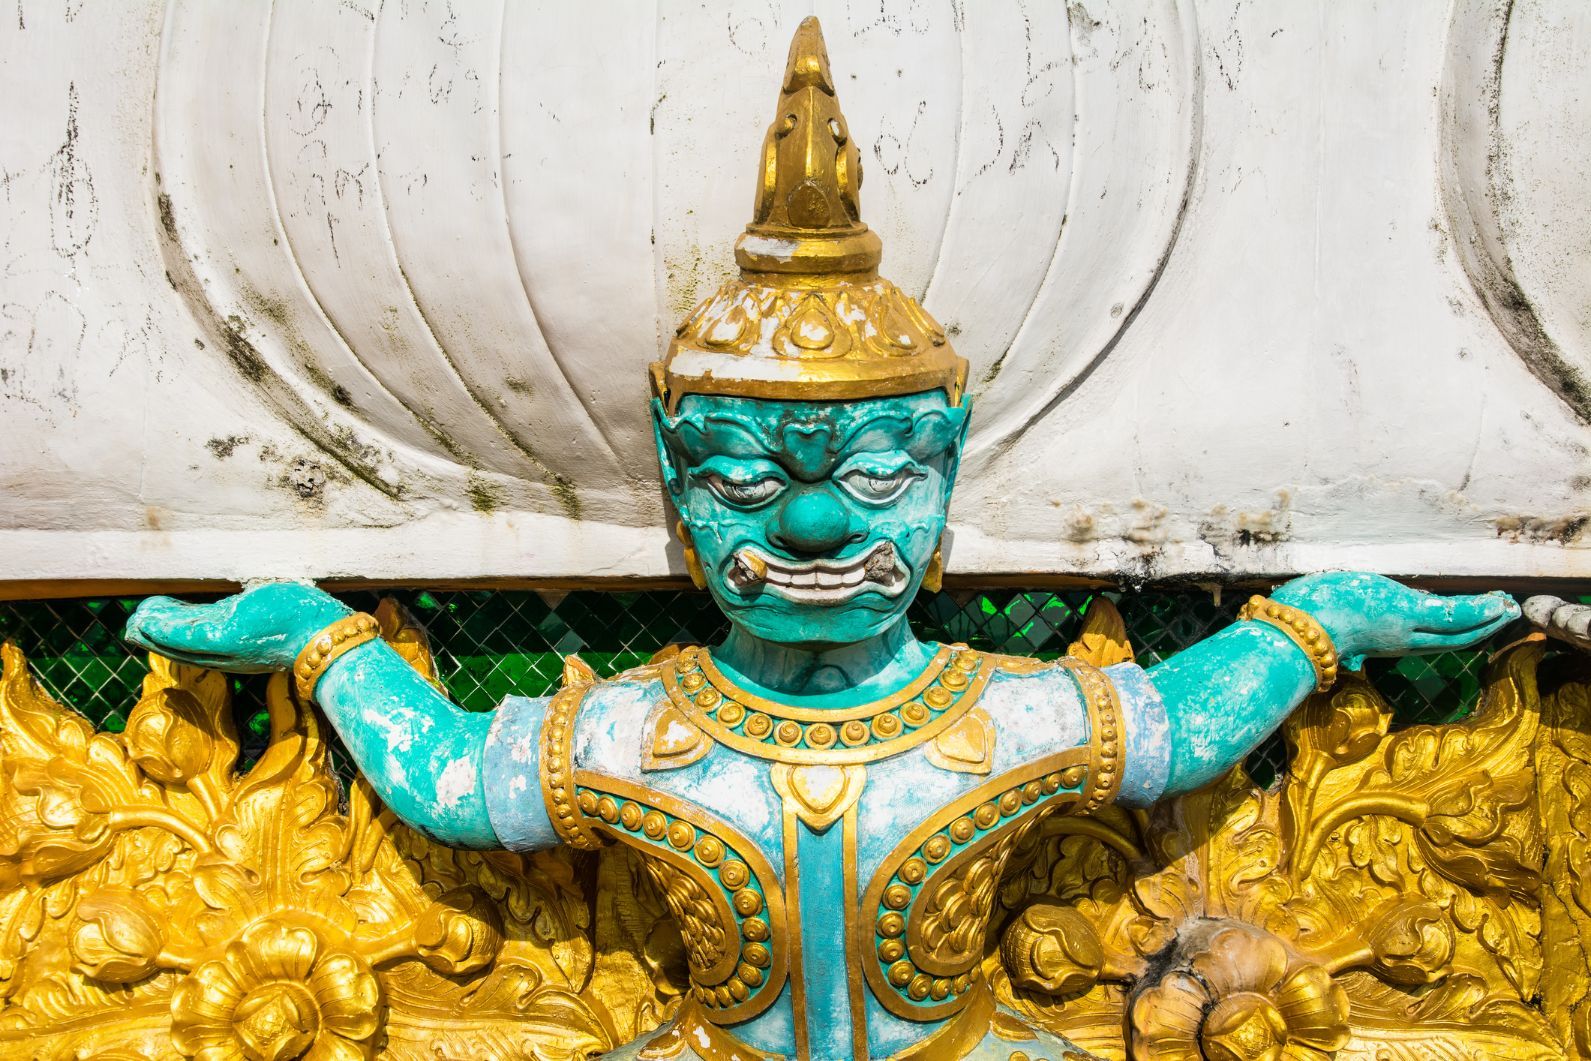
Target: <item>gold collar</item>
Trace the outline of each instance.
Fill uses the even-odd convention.
[[[662,681],[671,702],[715,741],[760,759],[786,763],[840,765],[872,762],[898,754],[935,737],[962,717],[976,702],[996,667],[988,657],[963,645],[942,646],[922,673],[894,695],[863,705],[841,709],[805,708],[781,704],[737,687],[714,665],[706,648],[688,647],[663,666]]]

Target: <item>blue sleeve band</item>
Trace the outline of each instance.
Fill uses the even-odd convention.
[[[493,829],[503,846],[510,850],[525,851],[555,847],[561,842],[549,818],[543,796],[540,777],[540,738],[542,725],[549,698],[508,697],[498,708],[485,744],[483,774],[487,812]]]
[[[1165,791],[1170,776],[1171,754],[1170,729],[1166,706],[1144,669],[1133,663],[1121,663],[1104,668],[1104,672],[1114,685],[1119,698],[1126,733],[1124,771],[1117,802],[1128,807],[1146,807],[1157,801]]]

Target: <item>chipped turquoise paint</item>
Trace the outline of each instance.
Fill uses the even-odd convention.
[[[484,848],[502,846],[489,820],[481,766],[491,715],[461,712],[383,641],[374,641],[351,650],[326,671],[316,690],[317,699],[337,733],[389,808],[416,828],[450,846]],[[312,585],[285,582],[263,584],[213,604],[187,605],[160,596],[144,601],[129,619],[127,637],[137,645],[194,663],[240,672],[290,669],[299,652],[319,630],[353,611]]]
[[[818,834],[803,822],[797,826],[797,864],[800,868],[799,895],[803,954],[802,973],[806,994],[806,1017],[808,1040],[815,1056],[843,1057],[850,1052],[853,1026],[849,1000],[846,923],[840,903],[845,902],[843,883],[842,842],[843,823],[837,822]]]
[[[490,717],[491,723],[485,742],[481,768],[489,826],[502,846],[517,850],[532,850],[553,847],[560,843],[540,791],[540,730],[550,698],[508,697]]]
[[[1141,709],[1134,715],[1135,725],[1128,726],[1125,734],[1124,765],[1117,802],[1131,807],[1147,807],[1162,798],[1169,780],[1172,752],[1168,715],[1163,699],[1143,668],[1134,663],[1128,662],[1103,668],[1105,673],[1117,690],[1124,704],[1139,704]]]
[[[1268,624],[1242,621],[1150,669],[1149,675],[1167,707],[1172,755],[1166,795],[1190,791],[1218,777],[1249,753],[1315,686],[1314,670],[1305,653],[1287,636]],[[1521,614],[1517,603],[1501,593],[1444,598],[1410,588],[1378,575],[1339,572],[1310,575],[1287,583],[1272,594],[1273,599],[1311,613],[1329,633],[1346,667],[1361,667],[1366,656],[1394,656],[1441,651],[1466,646],[1489,637]]]
[[[328,670],[317,687],[317,700],[367,777],[377,781],[382,800],[399,816],[438,841],[456,847],[489,848],[502,846],[491,824],[485,796],[485,775],[481,768],[484,747],[493,716],[460,712],[390,647],[379,640],[354,648]]]
[[[673,417],[654,405],[653,418],[664,485],[696,547],[712,595],[732,624],[713,656],[731,681],[786,706],[836,710],[889,695],[919,674],[935,647],[918,641],[904,618],[942,534],[969,413],[935,394],[827,404],[690,396]],[[383,644],[372,642],[331,665],[316,695],[349,750],[386,804],[412,825],[452,845],[539,848],[556,839],[540,795],[538,747],[546,701],[515,698],[494,717],[458,711]],[[1300,702],[1314,685],[1313,667],[1293,641],[1267,625],[1244,621],[1143,672],[1130,666],[1108,672],[1121,700],[1127,759],[1121,801],[1139,804],[1198,786],[1238,762]],[[678,772],[641,770],[648,713],[663,693],[655,678],[600,683],[574,723],[578,767],[672,793],[739,827],[776,867],[783,865],[778,806],[761,761],[721,748]],[[1512,601],[1497,595],[1440,599],[1371,574],[1337,573],[1300,578],[1276,590],[1275,599],[1312,613],[1331,635],[1349,667],[1369,658],[1460,648],[1489,636],[1519,613]],[[349,610],[312,586],[274,582],[207,606],[147,600],[127,623],[130,641],[175,658],[234,672],[285,671],[316,632]],[[860,901],[843,893],[839,828],[799,833],[800,917],[796,924],[813,1057],[848,1057],[849,999],[841,993],[845,971],[876,957],[848,952],[841,905]],[[871,765],[860,806],[859,885],[865,888],[886,852],[977,780],[959,774],[950,780],[917,749]],[[1030,767],[1040,756],[1087,740],[1082,704],[1043,674],[1004,677],[984,692],[997,730],[993,776]],[[763,1014],[730,1030],[762,1050],[793,1053],[793,980]],[[863,1004],[874,1054],[919,1042],[939,1026],[888,1013],[870,989]],[[1018,828],[1019,813],[993,823],[992,829]],[[1034,1036],[1048,1050],[1066,1044]]]

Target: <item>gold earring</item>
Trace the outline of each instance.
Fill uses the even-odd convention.
[[[699,590],[707,589],[707,581],[692,539],[682,520],[676,522],[674,530],[676,535],[683,547],[683,554],[688,573],[695,588]]]
[[[922,589],[932,592],[939,592],[942,588],[944,570],[943,555],[943,536],[938,542],[924,575],[922,582]]]

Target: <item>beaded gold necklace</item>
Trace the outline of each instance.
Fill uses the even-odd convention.
[[[839,709],[809,708],[781,704],[738,687],[720,671],[705,648],[687,647],[665,665],[661,679],[671,701],[689,718],[720,743],[753,756],[776,762],[838,765],[876,761],[909,749],[943,731],[975,704],[995,668],[984,654],[960,645],[942,646],[921,674],[896,693],[866,704]]]

